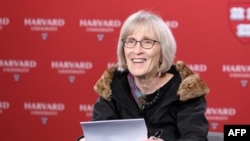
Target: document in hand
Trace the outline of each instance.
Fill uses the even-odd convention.
[[[147,139],[147,130],[146,125],[144,119],[139,118],[141,119],[133,119],[113,120],[93,121],[84,122],[80,122],[81,127],[83,131],[86,141],[135,141],[141,141]]]

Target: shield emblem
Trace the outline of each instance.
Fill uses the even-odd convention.
[[[228,10],[229,16],[228,14],[229,24],[230,26],[232,31],[235,36],[241,43],[246,44],[250,43],[250,3],[229,3],[228,6]]]

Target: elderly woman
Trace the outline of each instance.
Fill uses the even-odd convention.
[[[145,141],[157,140],[162,141],[207,141],[208,126],[208,122],[204,114],[206,110],[206,102],[205,95],[210,91],[205,83],[201,80],[199,76],[195,74],[181,61],[174,62],[176,51],[176,42],[170,30],[162,18],[158,15],[152,12],[141,10],[129,16],[122,26],[119,38],[117,50],[118,64],[110,69],[105,71],[102,77],[95,83],[94,90],[100,96],[95,104],[93,112],[93,120],[127,119],[144,118],[147,126],[148,133],[148,137]],[[155,133],[160,130],[161,134],[159,138],[155,138]]]

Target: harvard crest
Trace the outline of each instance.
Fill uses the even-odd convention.
[[[237,39],[244,44],[246,44],[250,43],[250,3],[229,3],[228,6],[228,10],[229,14],[228,16],[229,20],[229,24],[233,33]]]

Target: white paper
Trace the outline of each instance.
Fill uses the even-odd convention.
[[[140,118],[140,119],[110,120],[96,121],[80,122],[86,141],[141,141],[147,139],[147,130],[146,125],[144,119]]]

